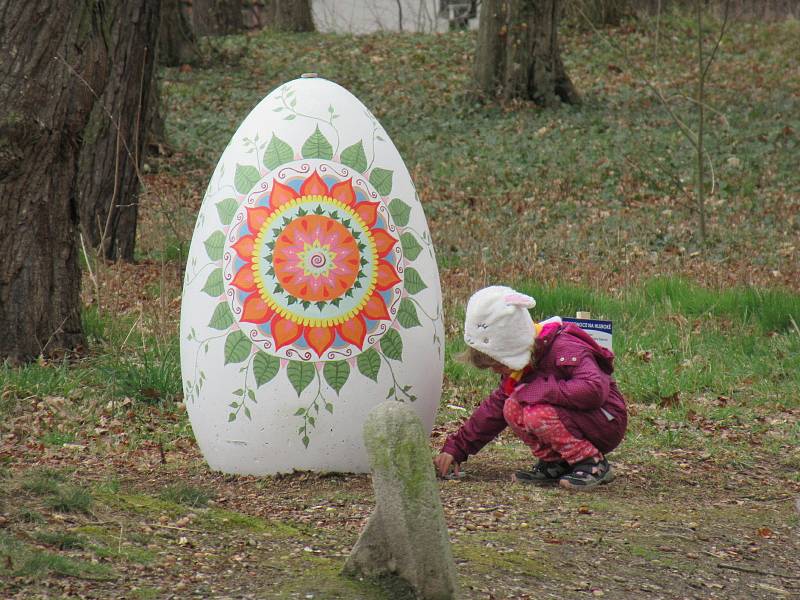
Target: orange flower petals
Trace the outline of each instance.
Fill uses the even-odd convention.
[[[305,180],[300,189],[300,196],[317,195],[326,196],[330,194],[327,186],[315,169],[314,173]]]
[[[315,351],[320,358],[324,352],[331,346],[335,338],[335,334],[332,327],[307,327],[305,333],[305,338],[308,343]]]
[[[253,208],[247,208],[247,221],[250,231],[255,234],[259,232],[263,224],[270,214],[270,209],[261,206]]]
[[[380,229],[372,231],[373,239],[375,240],[376,248],[380,257],[382,257],[388,254],[394,246],[397,240],[384,230]]]
[[[359,315],[337,326],[336,329],[342,339],[361,348],[363,344],[367,331],[366,325],[363,317]]]
[[[271,332],[276,344],[276,350],[282,347],[292,343],[299,338],[303,331],[302,326],[288,319],[279,316],[275,316],[272,321],[271,328]]]
[[[294,189],[284,184],[275,181],[270,197],[269,203],[272,210],[274,210],[283,205],[299,197],[297,193]]]
[[[378,203],[362,202],[357,204],[354,211],[358,214],[368,227],[372,227],[377,221],[377,212],[379,204]]]
[[[254,273],[252,269],[249,265],[246,265],[238,271],[234,277],[231,283],[234,286],[245,292],[252,292],[256,290],[257,286],[254,277]]]
[[[350,206],[355,205],[356,196],[352,184],[352,178],[336,184],[331,189],[330,194],[332,198]]]
[[[252,260],[255,242],[255,237],[246,235],[239,239],[236,243],[231,246],[242,259],[248,262],[252,262]]]
[[[385,320],[390,318],[387,308],[383,299],[380,294],[374,293],[364,306],[363,312],[369,319],[376,320]]]
[[[259,294],[251,294],[244,302],[242,315],[240,321],[258,324],[266,323],[274,315],[274,311],[263,301]]]
[[[401,281],[392,265],[381,259],[378,264],[376,285],[377,289],[383,291],[391,288]]]

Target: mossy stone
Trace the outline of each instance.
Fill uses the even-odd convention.
[[[401,403],[389,401],[377,406],[367,417],[364,428],[364,439],[371,465],[377,506],[345,565],[345,573],[371,577],[396,575],[410,584],[418,598],[429,600],[449,600],[457,597],[458,590],[455,567],[431,458],[422,424],[413,410]]]

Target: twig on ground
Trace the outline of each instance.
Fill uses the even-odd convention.
[[[169,529],[181,531],[186,531],[196,533],[205,533],[201,530],[199,530],[182,527],[167,525],[155,523],[152,523],[148,525],[151,527],[156,527]]]
[[[794,575],[783,573],[778,573],[767,571],[765,571],[749,567],[736,565],[725,563],[718,563],[716,567],[723,569],[738,571],[748,573],[787,579],[800,579],[800,575]]]

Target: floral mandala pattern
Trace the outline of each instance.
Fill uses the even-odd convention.
[[[225,292],[240,328],[258,348],[282,358],[307,361],[337,360],[354,356],[373,344],[386,333],[396,316],[403,289],[402,247],[389,211],[368,182],[345,166],[326,161],[303,161],[287,165],[260,180],[236,214],[226,240],[224,256]]]

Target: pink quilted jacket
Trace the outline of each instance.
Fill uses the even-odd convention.
[[[523,378],[512,394],[522,404],[547,403],[568,414],[565,424],[576,437],[589,439],[604,455],[618,446],[624,436],[627,424],[627,411],[625,401],[613,378],[613,353],[601,347],[586,333],[574,324],[562,324],[553,323],[545,326],[537,338],[534,347],[534,369]],[[502,413],[505,401],[509,396],[503,389],[504,378],[501,383],[478,407],[456,433],[448,437],[442,449],[453,456],[456,462],[463,462],[497,436],[507,425]]]

